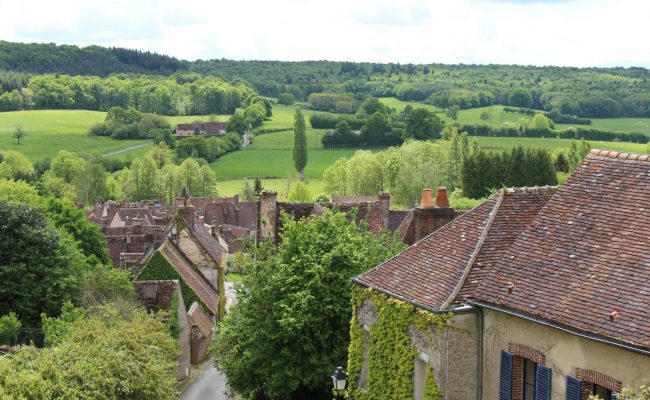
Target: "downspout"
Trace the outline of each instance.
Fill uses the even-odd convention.
[[[483,373],[483,337],[484,321],[484,317],[483,308],[476,306],[474,306],[477,312],[477,330],[478,334],[477,339],[477,347],[478,351],[477,364],[477,400],[482,400]]]

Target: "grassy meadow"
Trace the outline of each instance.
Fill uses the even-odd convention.
[[[105,113],[93,111],[75,110],[31,110],[30,111],[0,112],[0,151],[14,150],[19,151],[34,161],[54,157],[59,150],[67,150],[79,153],[97,156],[139,145],[151,143],[147,140],[114,140],[108,137],[94,137],[87,134],[88,129],[91,125],[104,121]],[[23,126],[26,134],[22,144],[18,145],[12,135],[18,124]]]
[[[130,161],[145,154],[151,147],[151,140],[114,140],[110,138],[89,136],[87,132],[90,125],[104,121],[105,112],[77,110],[34,110],[0,113],[0,150],[18,150],[34,161],[54,157],[57,152],[63,149],[88,155],[99,156],[127,149],[110,157]],[[263,123],[260,129],[287,129],[282,131],[258,135],[249,149],[228,154],[220,158],[211,165],[217,176],[219,194],[230,195],[240,192],[243,178],[263,177],[263,186],[278,191],[280,198],[285,198],[289,187],[296,179],[291,154],[293,143],[293,116],[296,106],[282,106],[276,105],[273,110],[273,117]],[[324,192],[322,177],[324,170],[339,158],[352,156],[357,149],[324,149],[320,140],[328,130],[311,128],[308,118],[317,111],[303,110],[307,122],[308,162],[305,172],[309,191],[315,196]],[[472,124],[486,123],[495,127],[508,123],[526,123],[531,117],[517,114],[505,113],[501,105],[460,111],[457,123]],[[483,149],[501,151],[520,145],[554,151],[568,149],[570,141],[558,139],[477,137],[477,141]],[[594,119],[592,126],[604,129],[650,133],[650,119],[636,118],[620,118],[616,119]],[[598,148],[640,153],[648,151],[646,145],[618,142],[599,142],[591,141],[592,148]],[[432,106],[383,97],[382,103],[401,111],[405,106],[424,107],[436,112],[447,124],[452,122],[443,111]],[[227,115],[211,116],[175,116],[166,118],[172,125],[197,121],[227,120]],[[11,135],[19,123],[23,126],[27,134],[22,145],[18,145]],[[487,110],[491,116],[487,122],[480,120],[480,114]],[[557,128],[566,128],[565,124]]]
[[[507,123],[528,123],[533,117],[515,113],[507,113],[503,110],[504,106],[498,106],[482,107],[458,111],[458,118],[456,122],[460,124],[477,124],[488,125],[492,127],[499,127]],[[650,118],[597,118],[592,120],[592,124],[583,127],[591,127],[606,130],[628,132],[638,132],[650,135]],[[393,98],[381,98],[380,101],[384,104],[399,111],[403,110],[408,105],[415,107],[421,107],[436,112],[439,117],[448,124],[454,122],[446,114],[443,110],[433,106],[421,103],[403,101]],[[486,110],[491,117],[486,121],[481,120],[480,115]],[[556,129],[564,129],[576,125],[564,124],[556,124]]]

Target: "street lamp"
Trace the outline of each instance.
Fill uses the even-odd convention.
[[[342,367],[338,366],[331,377],[333,382],[333,388],[338,399],[341,395],[341,392],[345,390],[347,386],[348,376],[345,372]]]

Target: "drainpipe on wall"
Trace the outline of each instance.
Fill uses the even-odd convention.
[[[483,340],[484,318],[483,309],[477,306],[473,306],[477,312],[477,333],[478,331],[477,342],[478,353],[477,362],[477,400],[482,400],[483,366]]]

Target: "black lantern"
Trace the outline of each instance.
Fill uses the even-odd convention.
[[[337,394],[346,389],[347,387],[348,376],[345,372],[342,367],[338,366],[331,377],[333,382],[333,387]]]

